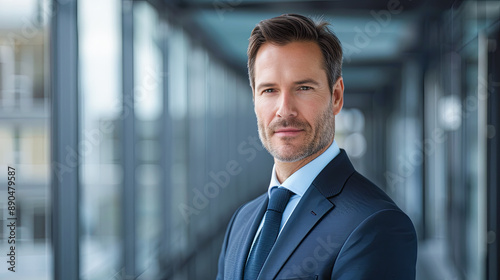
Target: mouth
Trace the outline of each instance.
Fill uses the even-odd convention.
[[[286,127],[288,128],[283,128],[275,130],[274,133],[276,135],[282,137],[292,137],[296,136],[305,130],[301,129]]]

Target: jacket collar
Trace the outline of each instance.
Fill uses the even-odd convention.
[[[325,198],[330,198],[339,194],[342,190],[345,184],[348,179],[355,171],[355,170],[348,157],[344,149],[340,149],[340,154],[331,161],[320,173],[315,179],[312,184]]]
[[[321,218],[336,206],[328,199],[339,194],[340,194],[347,180],[355,171],[345,151],[341,149],[340,154],[331,161],[320,173],[313,182],[293,212],[275,244],[262,268],[259,279],[274,277],[278,274],[281,269],[296,248]]]

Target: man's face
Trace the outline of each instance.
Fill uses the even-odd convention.
[[[282,46],[266,43],[261,46],[257,54],[255,64],[255,87],[253,91],[255,108],[258,124],[259,136],[263,144],[272,156],[279,161],[288,162],[298,161],[321,152],[334,140],[335,115],[339,113],[343,104],[343,82],[341,77],[330,90],[327,77],[323,65],[323,57],[319,46],[314,42],[293,42]]]

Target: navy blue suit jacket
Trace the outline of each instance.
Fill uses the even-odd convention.
[[[415,270],[417,250],[417,240],[414,226],[410,220],[383,191],[354,170],[344,150],[320,172],[299,202],[279,236],[262,269],[258,279],[357,279],[394,279],[398,280],[415,279]],[[235,280],[242,279],[246,260],[254,237],[267,206],[268,198],[267,193],[240,207],[233,216],[228,226],[219,259],[217,279]]]

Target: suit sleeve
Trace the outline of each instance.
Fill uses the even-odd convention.
[[[225,235],[220,254],[218,264],[218,271],[217,275],[216,280],[224,280],[225,254],[227,248],[229,236],[236,216],[241,208],[240,206],[233,215],[227,227]]]
[[[415,279],[415,270],[417,251],[417,239],[414,227],[410,219],[401,210],[382,210],[373,214],[363,221],[350,235],[340,251],[332,271],[332,279],[340,280],[355,279],[393,279],[398,280]]]

